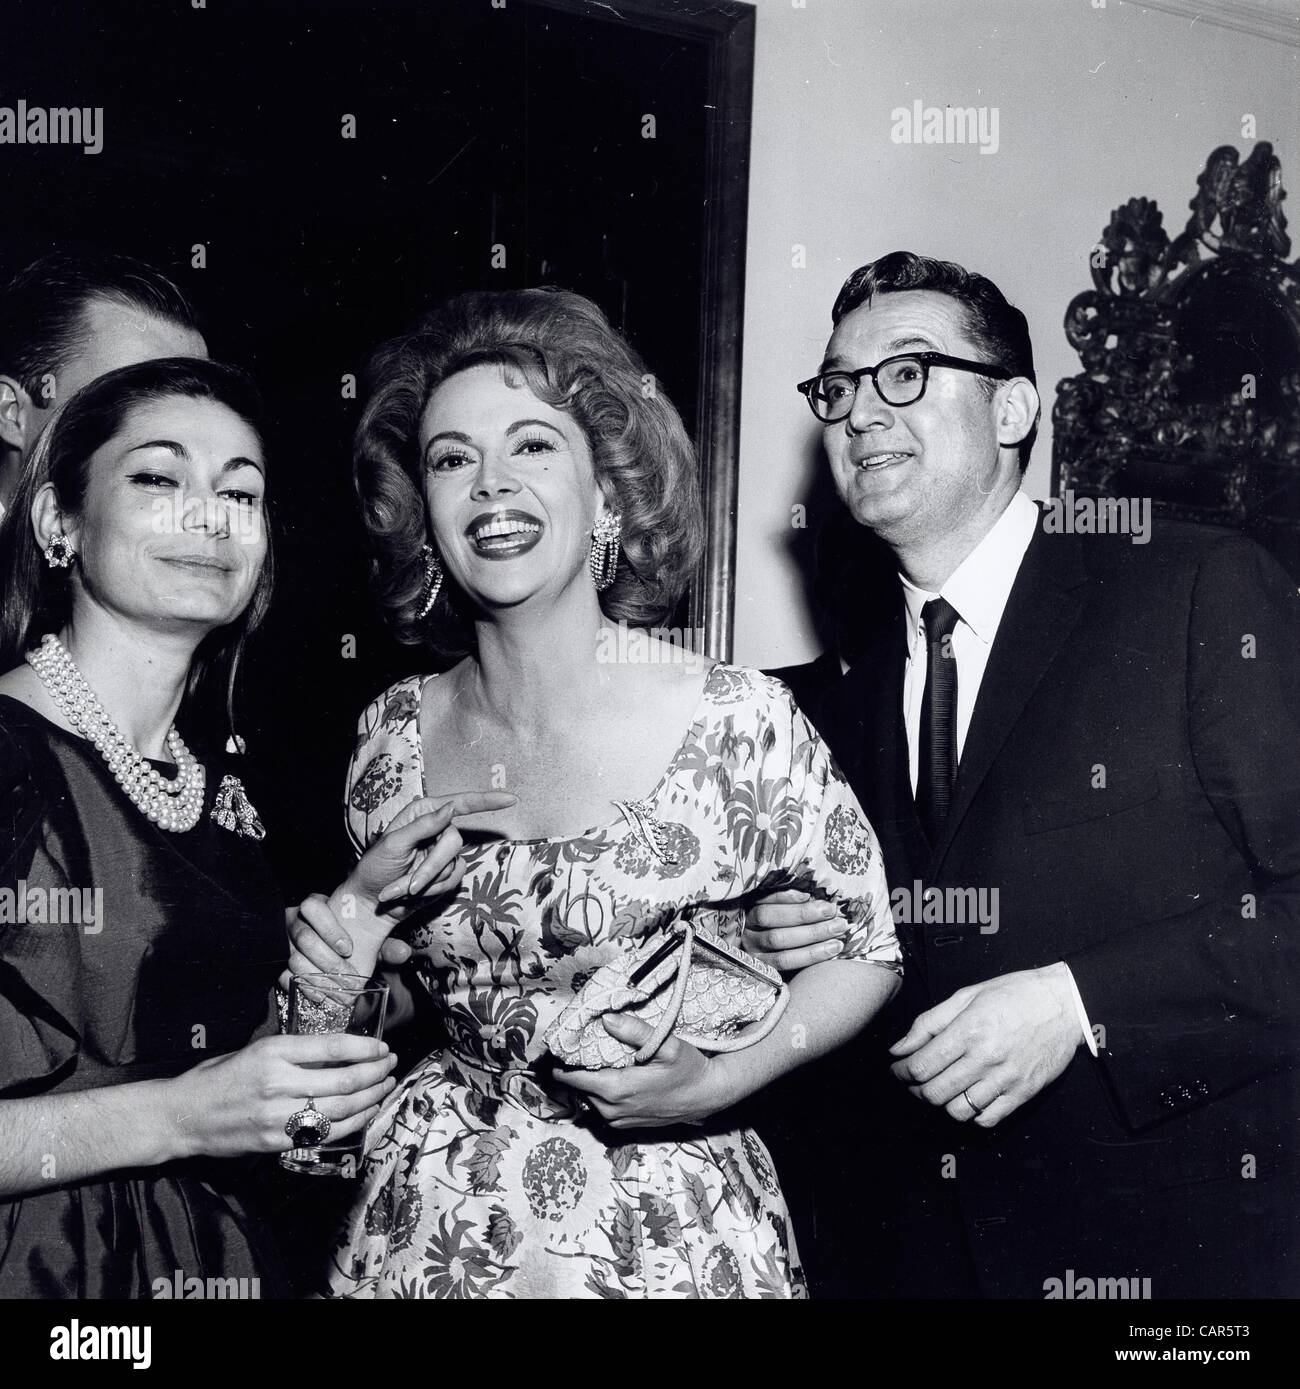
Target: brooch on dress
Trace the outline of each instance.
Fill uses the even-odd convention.
[[[238,777],[228,774],[223,777],[216,794],[210,817],[221,827],[237,834],[259,841],[264,838],[266,832]]]
[[[666,825],[652,815],[644,801],[614,801],[615,805],[638,834],[654,856],[670,866],[679,863],[679,856],[668,844],[668,830]]]

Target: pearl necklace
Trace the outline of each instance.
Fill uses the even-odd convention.
[[[204,766],[193,757],[173,724],[166,736],[166,745],[179,770],[174,780],[166,779],[125,739],[102,706],[56,634],[46,634],[38,650],[28,652],[26,658],[67,722],[95,746],[129,799],[151,820],[165,830],[182,833],[194,827],[202,812],[206,774]]]

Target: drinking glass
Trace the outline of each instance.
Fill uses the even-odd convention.
[[[377,1038],[381,1037],[389,990],[387,985],[356,974],[336,972],[295,975],[290,984],[287,1032],[298,1035],[350,1034]],[[355,1177],[359,1171],[364,1139],[364,1129],[348,1136],[290,1149],[280,1155],[279,1162],[286,1170],[314,1175]],[[319,1068],[342,1064],[323,1062]]]

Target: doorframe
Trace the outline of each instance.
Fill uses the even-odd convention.
[[[694,433],[700,461],[700,480],[705,516],[705,548],[689,593],[690,624],[703,634],[704,653],[718,660],[730,660],[733,651],[744,290],[756,11],[754,5],[736,0],[715,0],[706,7],[693,0],[525,0],[531,5],[705,43],[708,55],[703,232],[697,409]]]

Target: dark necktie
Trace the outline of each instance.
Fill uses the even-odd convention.
[[[949,639],[959,619],[959,614],[944,598],[936,598],[925,603],[921,611],[926,633],[928,656],[919,732],[919,765],[916,798],[918,814],[931,846],[939,842],[946,819],[957,771],[956,707],[957,703],[957,662]]]

